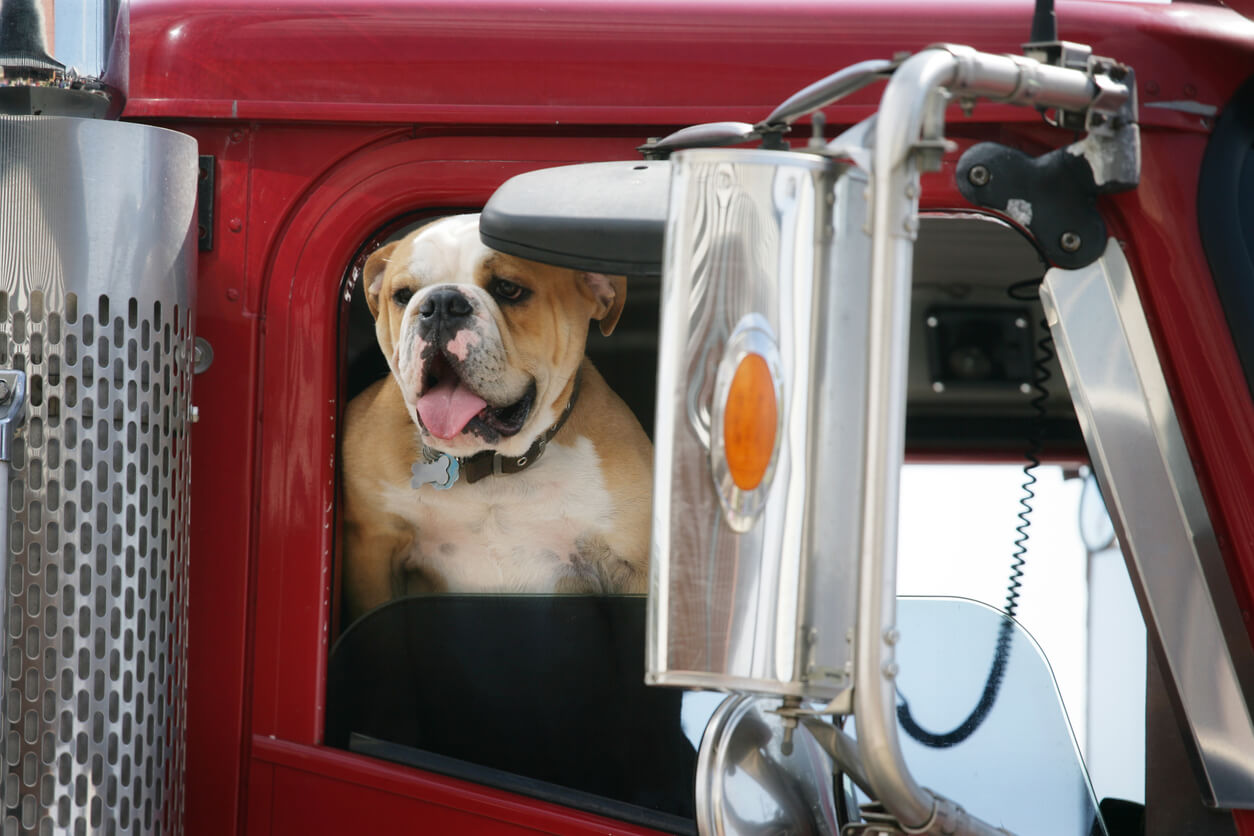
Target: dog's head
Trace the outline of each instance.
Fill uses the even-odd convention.
[[[555,267],[495,252],[480,242],[477,214],[442,218],[373,253],[364,265],[363,280],[379,343],[426,445],[458,457],[491,448],[507,456],[521,456],[537,437],[557,421],[568,402],[583,354],[590,319],[599,320],[602,333],[612,332],[625,300],[625,279]]]

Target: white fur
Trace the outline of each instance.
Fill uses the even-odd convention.
[[[403,563],[406,569],[428,569],[446,581],[449,592],[552,592],[559,581],[579,571],[569,558],[578,551],[576,543],[581,536],[607,532],[607,523],[613,519],[613,502],[601,473],[601,463],[590,440],[579,437],[573,446],[551,444],[538,462],[526,470],[506,478],[489,477],[472,484],[461,483],[446,491],[389,484],[382,486],[381,497],[386,509],[410,522],[416,533],[414,548]]]

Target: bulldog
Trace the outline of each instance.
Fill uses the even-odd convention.
[[[373,253],[365,263],[362,279],[378,342],[392,372],[349,402],[342,450],[345,542],[343,577],[350,619],[401,595],[431,592],[639,593],[646,587],[651,505],[651,445],[639,423],[584,355],[590,321],[598,320],[602,334],[610,335],[624,306],[624,278],[554,267],[492,251],[479,239],[477,214],[442,218]]]

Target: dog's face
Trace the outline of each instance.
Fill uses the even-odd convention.
[[[460,457],[490,448],[507,456],[521,456],[541,433],[555,423],[565,407],[583,354],[590,319],[600,320],[603,334],[611,332],[624,305],[625,279],[544,265],[493,251],[480,242],[477,214],[440,219],[371,254],[362,275],[380,346],[427,446]]]

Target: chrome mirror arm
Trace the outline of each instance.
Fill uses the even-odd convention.
[[[938,167],[943,143],[943,109],[950,94],[966,104],[982,98],[1074,112],[1100,108],[1126,109],[1133,92],[1118,79],[1104,78],[1100,84],[1090,71],[1047,65],[1026,57],[989,55],[963,46],[940,45],[922,51],[903,62],[893,74],[881,99],[871,153],[871,270],[869,304],[868,364],[857,626],[855,644],[854,708],[858,737],[856,750],[863,775],[884,807],[909,833],[960,834],[1005,834],[916,783],[905,764],[897,734],[894,644],[900,639],[896,626],[896,566],[899,482],[904,456],[908,345],[913,249],[917,233],[921,170]]]

